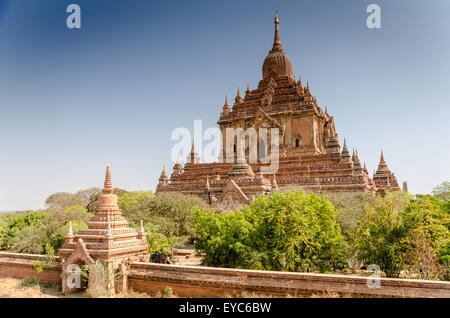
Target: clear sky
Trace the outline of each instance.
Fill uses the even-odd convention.
[[[450,179],[449,103],[450,99],[450,0],[332,1],[319,0],[267,1],[258,0],[232,1],[60,0],[0,0],[0,211],[41,208],[48,194],[60,191],[72,191],[102,185],[106,163],[111,163],[114,186],[130,190],[154,189],[164,163],[171,169],[170,151],[175,142],[169,138],[175,127],[193,128],[194,120],[201,119],[205,128],[215,126],[227,93],[233,101],[238,86],[244,90],[248,82],[254,89],[261,78],[262,63],[272,45],[274,10],[279,9],[281,41],[293,64],[295,74],[310,82],[312,92],[334,117],[340,138],[346,137],[349,147],[357,146],[361,161],[366,161],[370,172],[377,167],[381,147],[390,168],[401,182],[407,178],[411,193],[429,193],[434,185]],[[66,5],[78,3],[82,11],[82,29],[73,31],[66,27]],[[366,8],[372,2],[381,6],[382,29],[366,28]]]

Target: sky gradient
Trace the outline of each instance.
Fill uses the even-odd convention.
[[[193,130],[194,119],[202,119],[204,128],[215,126],[226,94],[233,100],[239,85],[244,91],[248,82],[253,89],[261,79],[262,62],[272,46],[274,10],[279,9],[281,42],[292,62],[296,76],[310,82],[311,89],[321,106],[327,105],[329,113],[334,116],[340,138],[346,137],[349,147],[357,147],[360,159],[366,161],[370,174],[377,166],[382,147],[388,164],[400,183],[406,179],[412,193],[429,193],[434,186],[450,178],[450,136],[448,121],[450,117],[450,23],[447,17],[450,7],[449,0],[343,1],[263,1],[259,0],[221,1],[71,0],[0,0],[0,212],[42,208],[47,195],[62,191],[70,192],[102,185],[106,163],[111,163],[113,186],[129,190],[154,189],[164,162],[171,173],[170,151],[175,142],[169,138],[174,128],[183,127]],[[72,31],[66,27],[66,6],[71,3],[79,4],[82,11],[82,29]],[[382,29],[373,30],[366,28],[366,8],[372,2],[381,6]]]

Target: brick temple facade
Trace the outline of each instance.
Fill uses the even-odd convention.
[[[234,202],[249,203],[253,197],[284,188],[294,188],[306,191],[322,192],[361,192],[382,193],[386,190],[400,190],[395,175],[389,170],[382,153],[377,171],[371,178],[366,167],[361,161],[355,149],[351,155],[344,138],[342,148],[333,117],[328,113],[327,108],[321,108],[312,93],[308,82],[305,87],[301,80],[296,80],[293,74],[293,67],[281,44],[279,32],[279,19],[275,16],[275,32],[273,46],[263,63],[261,80],[255,90],[248,87],[243,98],[239,90],[231,108],[226,97],[218,123],[222,133],[222,151],[216,163],[201,163],[193,145],[184,168],[179,161],[173,166],[173,172],[169,178],[164,167],[156,189],[156,193],[177,192],[201,197],[213,205],[222,202]],[[263,173],[261,169],[264,165],[260,159],[266,157],[272,141],[259,138],[256,145],[258,158],[257,162],[250,162],[249,157],[249,141],[244,147],[243,155],[239,155],[234,143],[234,161],[225,160],[229,151],[229,141],[225,140],[227,128],[241,128],[245,130],[253,128],[258,132],[263,129],[278,128],[279,166],[276,172],[269,174]]]

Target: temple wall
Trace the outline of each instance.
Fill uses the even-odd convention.
[[[441,297],[450,298],[450,283],[446,282],[381,278],[380,288],[368,288],[367,283],[368,277],[336,275],[278,272],[204,267],[170,265],[134,262],[131,266],[128,276],[128,286],[138,291],[152,293],[171,287],[176,295],[183,297],[220,297],[238,294],[245,291],[265,296],[297,296],[326,293],[336,293],[361,297]],[[44,282],[61,283],[61,270],[60,266],[38,273],[34,268],[34,262],[42,259],[44,255],[37,255],[0,252],[0,276],[22,279],[28,277],[35,277]]]
[[[246,291],[262,295],[283,296],[295,296],[317,294],[330,292],[363,297],[450,297],[450,283],[415,280],[381,278],[381,288],[367,288],[367,277],[345,276],[317,274],[260,271],[204,267],[170,265],[143,263],[132,263],[128,279],[128,283],[131,288],[143,292],[152,293],[170,286],[176,295],[183,297],[217,297],[236,294]]]
[[[61,282],[61,266],[59,265],[53,268],[44,271],[39,274],[35,268],[34,262],[43,260],[44,255],[27,254],[4,252],[0,252],[0,276],[22,279],[28,277],[34,277],[39,279],[40,281],[48,283],[57,283]]]

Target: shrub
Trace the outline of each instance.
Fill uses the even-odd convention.
[[[320,197],[313,193],[307,194],[293,190],[282,193],[274,193],[268,196],[262,196],[253,201],[251,205],[244,207],[244,211],[230,212],[217,214],[210,210],[193,209],[193,215],[197,239],[195,243],[195,247],[206,254],[204,262],[208,265],[251,268],[256,269],[298,271],[324,271],[343,268],[345,264],[345,242],[340,232],[340,228],[336,221],[338,212],[326,198]]]
[[[439,185],[433,188],[432,193],[435,196],[439,199],[443,201],[450,200],[450,182],[448,181],[444,181]]]
[[[250,256],[252,252],[250,237],[250,233],[254,230],[254,226],[245,219],[244,213],[239,211],[233,212],[216,213],[212,210],[194,208],[192,212],[196,234],[195,248],[205,254],[203,261],[204,264],[214,266],[253,268],[263,269],[264,265],[260,264],[253,266],[250,262]]]
[[[20,283],[21,287],[39,287],[40,289],[40,280],[34,277],[27,277],[23,279],[22,279]]]
[[[100,193],[100,189],[96,187],[90,188],[85,190],[81,190],[75,193],[60,192],[52,194],[46,199],[45,203],[50,210],[64,210],[71,207],[76,206],[87,207],[89,203],[91,198],[99,193]]]
[[[191,209],[195,207],[205,208],[207,206],[205,202],[199,198],[175,193],[173,194],[162,194],[149,197],[140,201],[135,205],[128,208],[124,215],[131,223],[139,224],[140,220],[143,220],[145,224],[149,223],[158,226],[158,232],[168,237],[192,237],[192,217],[190,213]]]
[[[49,240],[44,229],[31,226],[28,226],[19,231],[10,241],[10,250],[14,252],[23,253],[40,254],[44,252],[44,247],[49,241]]]
[[[449,223],[449,215],[445,210],[445,204],[432,196],[419,196],[415,198],[403,192],[397,192],[393,193],[387,192],[385,197],[377,197],[374,204],[366,208],[366,213],[361,224],[358,229],[355,241],[355,247],[359,253],[359,259],[368,264],[378,264],[386,273],[387,277],[398,277],[401,271],[408,268],[422,269],[426,267],[431,268],[432,263],[435,256],[439,259],[441,253],[449,243],[450,238]]]
[[[152,191],[134,191],[130,192],[127,192],[121,195],[118,199],[118,204],[124,214],[125,215],[126,215],[128,211],[137,205],[142,201],[150,198],[154,195]]]
[[[367,205],[373,204],[375,200],[375,196],[370,193],[329,193],[326,197],[340,213],[337,220],[341,228],[342,233],[349,242],[353,241],[356,230],[360,221],[364,216],[364,210]]]

